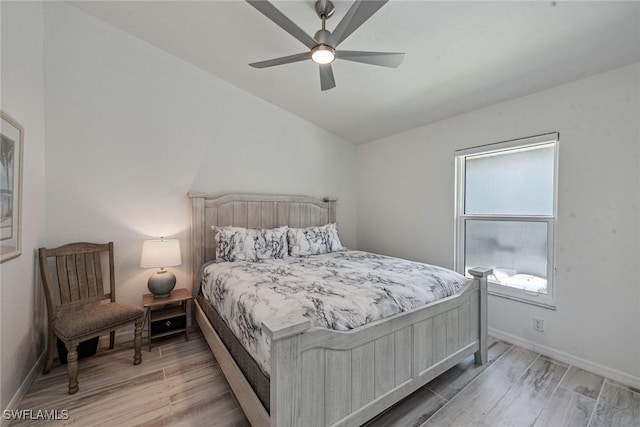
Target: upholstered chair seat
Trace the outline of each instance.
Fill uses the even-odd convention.
[[[110,327],[114,324],[133,323],[139,317],[144,315],[143,309],[129,304],[117,303],[110,303],[102,304],[98,303],[78,310],[71,310],[59,313],[57,318],[54,322],[54,329],[57,335],[62,339],[70,340],[82,338],[86,339],[87,336]]]

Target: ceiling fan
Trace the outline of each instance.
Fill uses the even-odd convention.
[[[382,7],[389,0],[356,0],[332,33],[325,28],[325,21],[334,14],[335,8],[332,2],[328,0],[318,0],[315,4],[315,9],[322,22],[322,28],[318,30],[313,38],[293,22],[268,1],[264,0],[245,0],[251,5],[268,18],[310,49],[311,51],[248,64],[256,68],[263,68],[302,61],[310,59],[319,65],[321,86],[322,91],[333,89],[336,85],[331,64],[335,59],[339,59],[392,68],[397,68],[404,58],[405,53],[376,52],[337,50],[338,45],[342,42]]]

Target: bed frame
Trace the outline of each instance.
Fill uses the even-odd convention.
[[[380,413],[472,354],[479,365],[487,361],[487,278],[491,269],[477,268],[470,271],[473,278],[457,295],[345,332],[310,327],[309,319],[298,316],[275,318],[263,323],[262,329],[271,338],[270,412],[265,409],[197,302],[195,304],[195,319],[248,419],[254,427],[261,426],[358,426]],[[203,263],[215,258],[215,241],[211,225],[272,228],[281,226],[300,227],[323,225],[336,220],[336,198],[320,200],[311,197],[234,194],[211,197],[201,193],[189,193],[192,203],[192,267],[194,296],[198,290],[200,270]]]

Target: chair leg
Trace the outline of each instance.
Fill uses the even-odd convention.
[[[51,327],[48,331],[47,342],[47,348],[45,358],[45,362],[43,368],[43,374],[48,374],[50,371],[52,366],[55,353],[56,346],[56,342],[57,338]]]
[[[77,348],[79,343],[73,341],[71,342],[65,343],[67,350],[67,365],[69,381],[68,390],[68,394],[74,394],[79,391],[78,380],[78,355]]]
[[[134,357],[134,365],[140,364],[142,360],[141,354],[142,340],[142,331],[143,329],[142,324],[143,320],[141,316],[135,320],[134,344],[134,348],[135,352]]]
[[[110,332],[110,343],[109,348],[112,349],[114,348],[115,340],[115,330]]]

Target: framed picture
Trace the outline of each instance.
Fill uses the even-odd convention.
[[[0,263],[18,257],[21,253],[22,183],[22,176],[24,131],[22,126],[3,111],[0,111],[1,121],[0,136],[1,140],[0,153],[0,254]]]

